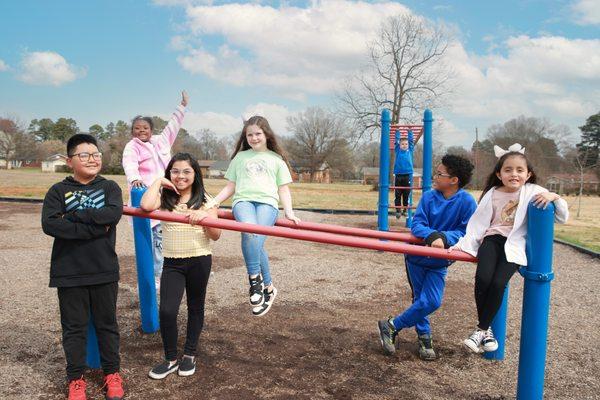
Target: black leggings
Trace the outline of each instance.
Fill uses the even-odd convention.
[[[206,290],[211,270],[211,255],[183,258],[165,258],[161,280],[160,291],[160,327],[166,360],[172,361],[177,359],[177,341],[178,337],[177,318],[184,290],[186,291],[188,315],[186,340],[184,350],[185,355],[195,356],[198,339],[203,327]]]
[[[395,189],[395,206],[403,205],[404,206],[408,206],[409,202],[409,197],[411,190],[409,189]],[[410,178],[410,174],[395,174],[394,186],[409,187],[411,186]],[[408,210],[405,208],[403,209],[396,209],[396,213],[397,212]]]
[[[504,249],[504,245],[507,238],[501,235],[493,235],[485,237],[478,251],[478,261],[475,280],[475,297],[479,322],[478,327],[484,330],[488,329],[502,302],[505,288],[513,275],[518,269],[519,265],[507,261]]]

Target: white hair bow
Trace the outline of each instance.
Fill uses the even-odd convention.
[[[496,145],[494,145],[494,152],[496,157],[499,158],[508,153],[513,152],[517,152],[523,154],[524,154],[525,150],[526,149],[519,144],[520,143],[516,143],[510,146],[509,146],[507,150],[505,150],[500,147]]]

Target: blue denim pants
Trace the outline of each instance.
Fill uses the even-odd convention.
[[[265,286],[271,285],[272,281],[269,264],[268,255],[263,246],[267,236],[250,233],[241,233],[241,247],[247,270],[249,275],[257,275],[261,272]],[[278,210],[274,207],[268,204],[249,201],[241,201],[236,203],[233,209],[233,214],[236,221],[267,226],[273,226],[277,218]]]
[[[162,242],[162,231],[161,224],[158,224],[152,228],[152,244],[153,250],[154,272],[154,278],[160,278],[162,273],[163,267]]]

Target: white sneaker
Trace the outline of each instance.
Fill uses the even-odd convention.
[[[485,330],[483,341],[482,339],[483,350],[486,352],[493,352],[497,350],[498,348],[498,343],[494,336],[493,332],[491,327],[490,326],[486,332]]]
[[[468,349],[476,353],[482,353],[481,345],[485,334],[487,332],[479,329],[476,329],[469,337],[469,338],[464,340],[463,343]]]
[[[262,305],[253,308],[252,312],[254,316],[262,316],[266,314],[270,309],[272,305],[277,294],[277,290],[273,285],[272,292],[268,292],[267,288],[264,289],[264,301]]]

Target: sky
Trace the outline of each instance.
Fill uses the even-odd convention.
[[[368,45],[387,16],[408,13],[445,26],[453,34],[446,56],[454,76],[453,91],[441,108],[434,109],[434,136],[445,146],[461,145],[469,148],[475,138],[476,127],[483,138],[489,127],[522,115],[547,119],[550,124],[569,127],[571,143],[577,143],[586,118],[600,111],[600,0],[507,0],[502,2],[409,0],[400,2],[327,0],[321,1],[285,1],[127,0],[45,1],[0,1],[0,116],[17,117],[27,125],[32,118],[74,118],[83,132],[96,122],[103,126],[121,119],[129,122],[137,114],[168,116],[180,100],[180,91],[186,89],[191,99],[183,127],[193,133],[207,128],[222,136],[241,130],[242,118],[258,113],[267,117],[277,134],[287,134],[286,118],[315,105],[335,110],[336,94],[345,80],[364,65]]]

